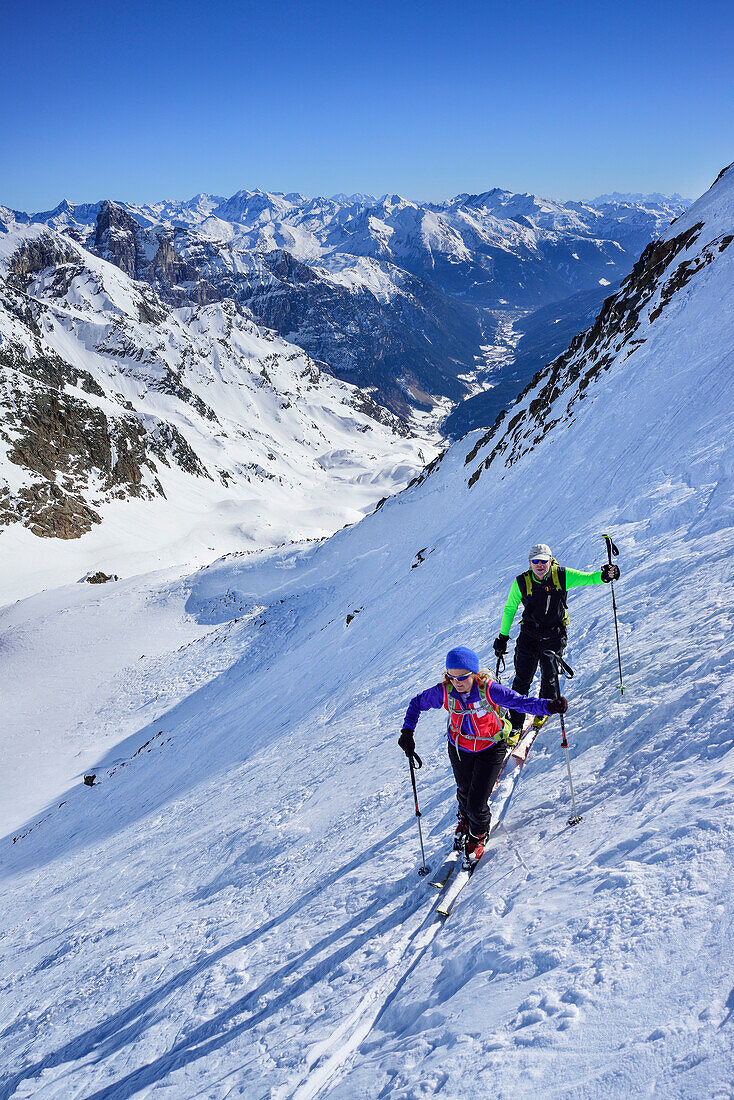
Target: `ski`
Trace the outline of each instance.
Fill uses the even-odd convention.
[[[482,859],[469,868],[462,867],[441,899],[438,904],[435,911],[438,916],[446,918],[449,916],[458,897],[469,881],[481,861],[486,858],[486,848],[485,853],[482,857]]]
[[[461,855],[459,851],[453,850],[446,859],[440,871],[435,878],[429,882],[429,885],[439,890],[443,890],[447,884],[452,875]]]
[[[531,722],[524,730],[520,740],[513,750],[511,750],[509,756],[520,765],[524,764],[527,757],[528,753],[541,729],[534,729]]]

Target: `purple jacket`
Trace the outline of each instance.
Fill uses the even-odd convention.
[[[508,687],[492,681],[488,691],[489,699],[498,706],[537,716],[548,716],[547,700],[518,694]],[[403,724],[404,728],[415,729],[420,713],[427,710],[443,708],[444,696],[443,683],[439,683],[412,698],[408,706]],[[479,690],[475,682],[464,700],[465,703],[480,703]],[[473,736],[469,718],[465,717],[462,721],[462,733],[469,737]]]

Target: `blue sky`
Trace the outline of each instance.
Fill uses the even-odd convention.
[[[116,3],[33,0],[4,5],[0,97],[0,204],[30,211],[51,208],[64,197],[76,202],[112,197],[133,202],[188,197],[199,191],[228,195],[243,187],[328,195],[338,191],[397,192],[416,199],[436,199],[497,186],[560,198],[580,198],[611,190],[679,192],[695,198],[734,157],[734,82],[730,52],[734,34],[734,4],[711,0],[696,7],[687,3],[498,2],[457,0],[452,3],[312,0],[240,3],[191,0]]]

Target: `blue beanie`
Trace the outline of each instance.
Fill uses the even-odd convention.
[[[459,646],[452,649],[447,653],[446,660],[446,668],[463,669],[473,673],[479,672],[479,659],[477,654],[472,650],[464,646]]]

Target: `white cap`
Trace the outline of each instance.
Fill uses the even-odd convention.
[[[544,558],[550,561],[553,556],[550,547],[546,544],[534,544],[529,551],[529,560],[537,558]]]

